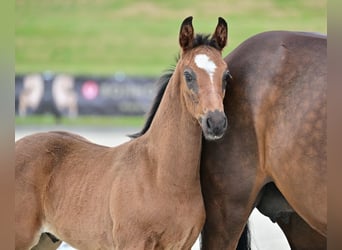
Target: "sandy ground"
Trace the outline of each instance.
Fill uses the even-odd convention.
[[[15,141],[25,136],[36,132],[58,130],[67,131],[79,134],[89,140],[102,145],[114,146],[122,143],[130,139],[126,135],[136,132],[140,129],[136,128],[99,128],[71,127],[56,126],[48,127],[26,127],[17,126],[15,132]],[[254,210],[250,218],[250,226],[252,241],[252,250],[289,250],[290,248],[285,237],[278,226],[270,221],[269,219],[261,214],[256,210]],[[59,250],[72,250],[73,248],[64,243],[59,248]],[[199,242],[198,240],[192,248],[192,250],[199,250]]]

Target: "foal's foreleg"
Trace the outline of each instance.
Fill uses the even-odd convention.
[[[15,200],[15,250],[27,250],[34,246],[38,242],[40,234],[40,230],[42,223],[40,215],[38,203],[35,201],[35,197],[30,193],[23,195],[23,191],[17,191],[20,189],[17,189]],[[26,189],[29,190],[29,188]]]

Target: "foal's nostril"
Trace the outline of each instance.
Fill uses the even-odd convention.
[[[206,119],[208,129],[211,129],[212,127],[212,121],[211,117],[208,117],[207,120]]]
[[[227,126],[227,118],[225,117],[223,117],[221,121],[222,122],[218,122],[220,123],[217,125],[220,129],[225,129]]]
[[[225,130],[227,127],[227,119],[224,115],[223,122],[223,126],[222,126]]]

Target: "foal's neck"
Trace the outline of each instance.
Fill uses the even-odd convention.
[[[172,185],[179,186],[187,188],[192,185],[199,183],[199,166],[201,146],[202,136],[202,131],[197,120],[193,118],[187,109],[181,92],[181,88],[178,75],[173,75],[166,89],[159,107],[149,130],[149,142],[152,158],[156,160],[156,168],[158,181],[163,182],[163,185],[168,182]]]

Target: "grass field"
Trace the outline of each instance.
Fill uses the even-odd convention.
[[[174,59],[179,50],[178,43],[178,35],[180,23],[186,16],[193,15],[195,31],[202,33],[212,33],[216,25],[218,15],[223,17],[229,22],[229,45],[223,53],[227,54],[245,39],[257,33],[268,30],[293,30],[312,31],[326,33],[326,0],[321,1],[303,0],[268,0],[250,1],[230,0],[203,1],[187,0],[164,1],[158,0],[151,1],[113,0],[16,0],[16,18],[15,45],[16,73],[39,72],[47,70],[77,74],[111,75],[117,72],[123,72],[130,75],[157,76],[165,69],[174,63]]]

